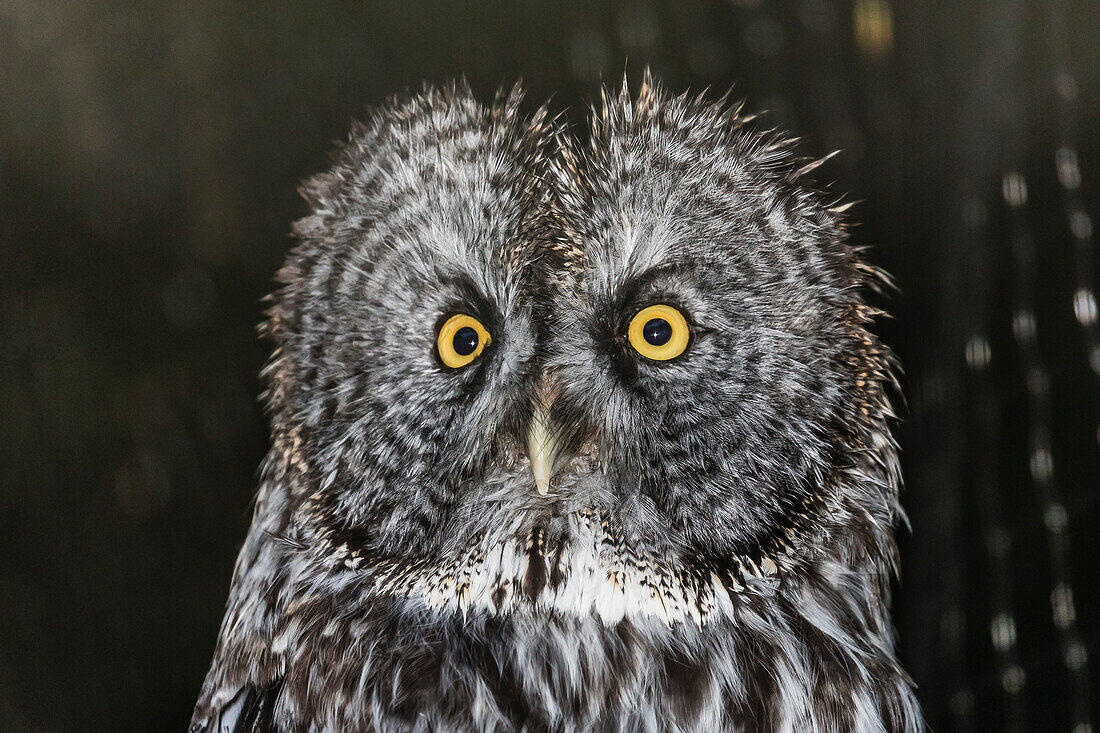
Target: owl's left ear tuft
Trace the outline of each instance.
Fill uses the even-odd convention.
[[[785,177],[786,182],[791,183],[796,183],[806,179],[811,180],[810,175],[823,165],[835,157],[841,154],[842,150],[836,150],[819,158],[813,159],[799,166],[792,167]]]

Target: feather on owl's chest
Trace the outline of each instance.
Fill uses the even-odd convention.
[[[669,624],[654,617],[624,618],[609,624],[593,613],[577,615],[530,608],[502,614],[475,607],[465,613],[429,609],[421,600],[380,595],[364,605],[355,590],[315,595],[291,609],[278,640],[284,653],[281,676],[269,693],[278,698],[271,715],[286,730],[308,723],[336,729],[391,730],[568,730],[579,729],[688,730],[799,730],[844,699],[847,729],[880,730],[881,684],[906,685],[905,677],[874,653],[858,624],[871,621],[844,612],[824,586],[809,595],[779,592],[767,600],[740,599],[723,617],[705,625],[689,620]]]

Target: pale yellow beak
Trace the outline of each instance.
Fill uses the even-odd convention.
[[[549,425],[549,415],[545,407],[540,405],[533,416],[528,432],[527,451],[532,471],[539,494],[545,496],[548,492],[556,454],[556,442]]]

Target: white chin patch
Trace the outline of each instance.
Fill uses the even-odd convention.
[[[355,569],[367,575],[377,592],[419,600],[434,611],[464,614],[471,611],[505,614],[521,610],[545,610],[563,614],[583,616],[595,615],[609,625],[625,619],[649,619],[670,625],[684,622],[700,624],[731,614],[735,595],[772,593],[778,582],[778,567],[769,559],[759,565],[744,559],[737,570],[722,573],[679,567],[650,553],[638,553],[614,541],[594,516],[578,516],[567,541],[550,547],[543,546],[543,534],[535,529],[525,539],[474,548],[438,564],[413,568],[402,566],[359,566]]]

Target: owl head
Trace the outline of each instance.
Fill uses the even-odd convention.
[[[664,94],[647,75],[638,95],[605,93],[585,144],[576,143],[543,111],[524,119],[518,90],[483,108],[461,84],[395,100],[354,130],[331,170],[302,187],[314,211],[295,226],[301,242],[283,269],[268,328],[278,347],[268,370],[275,445],[266,473],[290,490],[277,535],[306,554],[323,584],[356,583],[442,607],[476,606],[494,614],[539,607],[617,617],[646,609],[668,618],[689,587],[696,616],[707,610],[702,600],[757,580],[801,573],[823,553],[888,556],[898,480],[883,382],[889,378],[888,356],[865,327],[873,314],[860,294],[873,275],[846,241],[838,211],[798,180],[813,164],[800,166],[783,138],[748,129],[735,106]],[[608,601],[607,577],[626,594]]]
[[[861,292],[877,278],[847,242],[838,210],[799,179],[817,163],[798,163],[783,138],[749,128],[735,106],[663,94],[648,75],[637,94],[606,92],[583,144],[541,110],[524,118],[517,90],[483,107],[458,83],[391,100],[354,129],[330,170],[301,189],[313,211],[294,228],[300,241],[281,273],[267,328],[277,347],[266,371],[274,443],[264,466],[253,525],[239,557],[215,656],[192,721],[192,730],[558,727],[768,728],[919,729],[919,715],[908,680],[894,659],[886,605],[899,480],[885,387],[890,380],[890,357],[866,328],[873,315]]]

